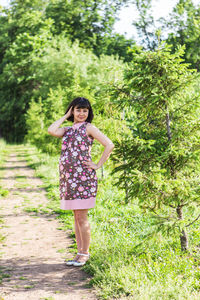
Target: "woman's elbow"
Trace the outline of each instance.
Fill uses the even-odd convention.
[[[54,136],[54,132],[51,132],[53,131],[48,128],[47,133],[48,131],[48,135],[49,134],[53,136]]]
[[[113,143],[109,143],[108,145],[107,143],[107,147],[111,152],[113,150],[115,146],[114,145]]]

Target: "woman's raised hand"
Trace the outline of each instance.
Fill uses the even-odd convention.
[[[72,114],[72,111],[73,107],[71,106],[68,112],[64,115],[67,120]]]

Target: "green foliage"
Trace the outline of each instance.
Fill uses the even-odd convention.
[[[137,197],[140,207],[153,213],[158,229],[164,233],[177,228],[180,232],[190,224],[192,219],[198,218],[198,209],[200,202],[199,191],[199,173],[200,169],[199,158],[199,150],[200,134],[199,127],[200,121],[198,117],[200,106],[200,99],[194,88],[196,77],[193,71],[188,69],[188,65],[184,63],[181,57],[184,53],[181,47],[173,55],[170,51],[170,46],[161,46],[156,52],[144,52],[139,55],[134,55],[133,62],[126,68],[124,76],[124,86],[116,91],[115,96],[119,97],[115,102],[120,107],[128,107],[132,113],[132,119],[127,119],[127,126],[131,129],[131,133],[125,134],[124,139],[115,143],[114,158],[115,167],[113,174],[117,173],[116,185],[125,190],[127,202]],[[183,207],[191,208],[191,212],[184,221],[182,211]]]
[[[153,50],[157,47],[158,43],[158,39],[156,36],[156,31],[154,19],[152,9],[152,0],[135,0],[135,5],[137,10],[139,14],[139,18],[136,19],[138,20],[133,21],[133,24],[137,30],[140,38],[140,43],[144,48],[149,50]]]
[[[185,52],[184,57],[185,61],[190,63],[192,68],[196,68],[199,72],[200,68],[199,66],[200,64],[200,54],[199,45],[200,33],[199,29],[200,25],[200,6],[199,4],[195,6],[192,0],[179,0],[173,10],[173,13],[169,16],[167,20],[163,21],[163,26],[167,27],[169,32],[167,40],[167,43],[173,45],[174,52],[178,44],[179,45],[185,45]]]
[[[65,38],[59,37],[46,47],[45,54],[41,57],[34,59],[35,80],[41,83],[35,91],[29,108],[26,115],[26,123],[28,128],[28,132],[26,138],[26,142],[28,140],[42,150],[57,155],[60,151],[60,139],[50,136],[47,132],[48,127],[57,119],[63,116],[69,103],[74,98],[80,95],[83,95],[90,100],[95,114],[94,120],[94,124],[101,130],[111,138],[117,135],[120,124],[120,112],[111,105],[109,91],[110,86],[122,80],[123,76],[123,63],[118,59],[113,56],[108,56],[102,55],[98,59],[91,51],[80,48],[78,42],[72,44]],[[94,156],[96,160],[98,156],[98,149],[103,147],[99,143],[95,143]],[[62,126],[71,126],[70,122]],[[112,128],[111,123],[114,125]]]
[[[50,125],[52,119],[58,119],[59,114],[62,107],[62,102],[63,90],[59,89],[54,91],[50,89],[50,92],[46,101],[42,103],[41,96],[36,104],[33,100],[28,111],[26,120],[28,129],[28,132],[26,136],[26,141],[28,141],[32,144],[36,145],[40,149],[49,153],[59,153],[60,149],[59,145],[61,140],[57,139],[53,140],[53,137],[48,134],[47,129]]]
[[[80,0],[73,1],[60,0],[50,1],[46,8],[46,17],[51,19],[55,22],[51,29],[54,34],[59,35],[64,32],[66,36],[73,42],[78,39],[81,47],[93,50],[96,55],[110,52],[109,48],[109,44],[112,43],[113,39],[111,35],[116,15],[119,10],[128,0],[120,0],[116,1],[110,0],[99,0],[101,1],[87,0],[84,1]],[[121,45],[121,50],[116,47],[111,50],[113,54],[118,54],[127,56],[126,51],[128,42],[130,45],[133,40],[126,40],[122,35],[120,39],[119,35],[120,41],[115,41],[115,44]]]
[[[127,62],[131,61],[131,55],[129,52],[129,48],[134,49],[139,52],[140,48],[133,39],[128,39],[123,36],[123,35],[116,33],[111,34],[113,35],[107,34],[105,34],[99,42],[100,44],[94,47],[94,52],[98,57],[102,54],[110,55],[114,55],[118,57],[124,61]]]
[[[199,44],[200,33],[199,29],[200,23],[200,5],[198,4],[194,5],[194,1],[190,0],[182,0],[176,1],[172,13],[165,17],[162,17],[155,21],[152,10],[152,0],[135,0],[135,5],[138,12],[139,16],[138,20],[134,21],[133,24],[138,31],[138,35],[140,39],[140,43],[144,49],[153,50],[157,49],[159,45],[160,41],[165,41],[172,46],[172,51],[175,52],[178,45],[185,46],[184,60],[189,63],[190,63],[192,68],[196,68],[199,72],[200,59]]]
[[[13,11],[13,6],[7,12],[7,17],[4,17],[0,18],[0,23],[3,18],[5,25],[2,29],[2,37],[0,47],[1,55],[1,63],[0,67],[1,71],[0,76],[0,98],[1,116],[0,120],[2,135],[7,138],[8,141],[19,141],[23,139],[26,132],[25,121],[25,113],[28,109],[33,90],[37,87],[37,83],[35,81],[35,71],[31,66],[35,56],[41,56],[45,46],[51,36],[47,37],[48,29],[52,23],[47,20],[42,20],[41,13],[39,17],[35,18],[35,12],[32,10],[23,14],[25,8],[19,4]],[[32,33],[33,28],[37,29],[37,32]],[[31,2],[27,1],[23,4],[25,5]],[[15,18],[21,16],[20,20]],[[38,18],[41,19],[39,22]]]
[[[27,133],[26,114],[33,100],[37,102],[40,96],[42,101],[48,97],[50,89],[57,90],[58,86],[64,87],[66,99],[64,105],[68,104],[72,97],[83,94],[92,100],[104,79],[104,84],[109,77],[108,84],[113,78],[113,72],[123,64],[113,57],[107,57],[102,53],[112,54],[118,54],[125,60],[131,59],[126,49],[132,46],[132,41],[120,36],[111,35],[111,27],[115,20],[114,16],[118,10],[126,1],[118,0],[113,6],[111,1],[74,1],[53,1],[22,1],[12,0],[8,9],[4,9],[0,17],[0,104],[1,114],[0,119],[1,133],[9,141],[21,142]],[[113,71],[111,62],[115,65]],[[136,45],[134,44],[135,51],[137,51]],[[114,44],[115,39],[115,47],[111,48]],[[99,58],[93,54],[97,54]]]

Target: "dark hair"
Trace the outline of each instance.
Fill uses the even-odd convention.
[[[81,108],[88,108],[89,110],[88,118],[86,119],[86,123],[87,122],[91,123],[93,119],[94,115],[93,116],[93,111],[90,103],[88,99],[82,97],[78,97],[74,99],[69,105],[65,113],[66,114],[72,106],[74,110],[74,107]],[[74,122],[72,121],[74,121],[74,115],[72,115],[66,120]]]

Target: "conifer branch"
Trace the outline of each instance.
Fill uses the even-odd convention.
[[[200,213],[195,220],[194,220],[190,223],[185,226],[188,227],[192,225],[194,223],[200,218]]]

